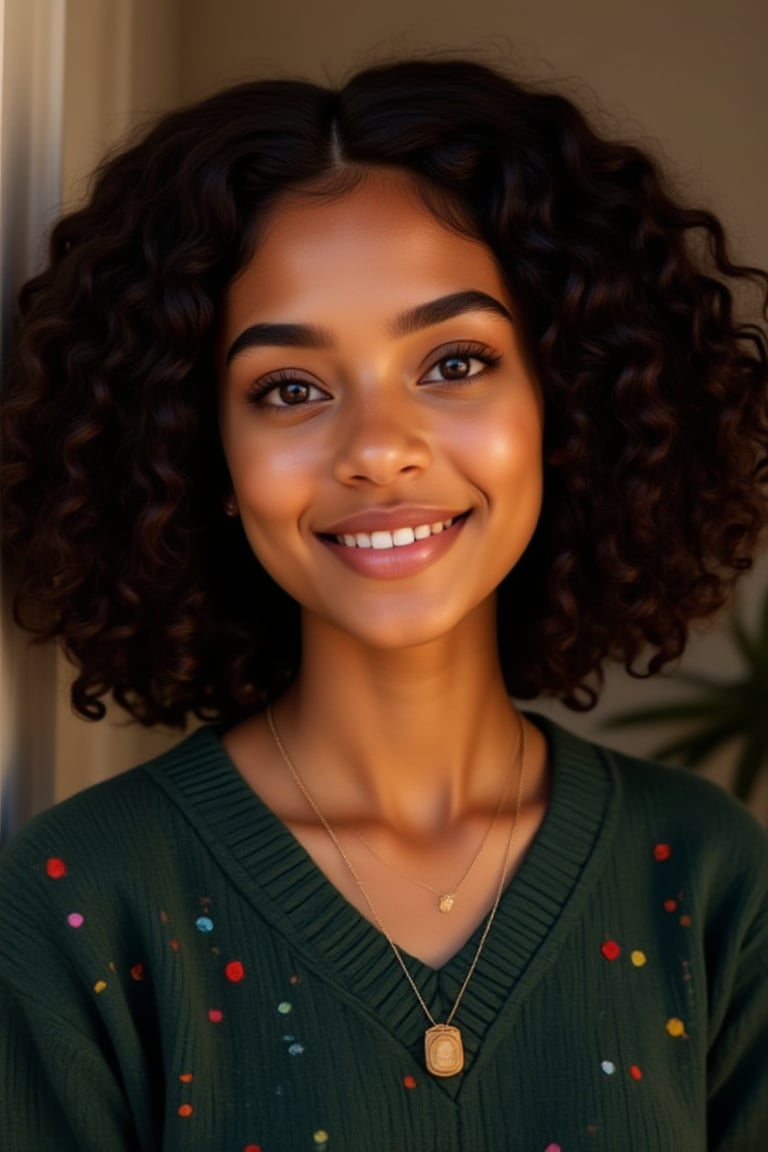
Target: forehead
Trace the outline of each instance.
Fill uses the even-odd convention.
[[[311,318],[318,323],[351,322],[355,317],[376,312],[385,315],[455,291],[479,289],[509,302],[501,271],[491,250],[481,241],[460,233],[438,219],[422,200],[416,180],[403,172],[371,169],[356,187],[332,197],[295,191],[278,203],[264,222],[253,256],[230,286],[225,303],[224,326],[228,333],[258,318],[287,321]]]

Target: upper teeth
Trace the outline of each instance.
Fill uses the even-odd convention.
[[[336,537],[337,542],[348,547],[367,548],[382,550],[405,546],[435,534],[439,534],[453,523],[453,518],[429,524],[423,524],[416,527],[406,527],[398,528],[393,531],[377,530],[370,533],[343,534]]]

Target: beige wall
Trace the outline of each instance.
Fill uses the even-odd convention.
[[[734,0],[727,6],[713,0],[613,0],[474,0],[461,4],[437,0],[322,0],[282,0],[276,4],[247,0],[70,0],[65,165],[65,189],[71,198],[97,153],[141,115],[249,75],[288,74],[335,80],[355,66],[395,53],[443,48],[479,52],[492,63],[512,59],[523,75],[558,82],[589,107],[599,105],[608,128],[642,140],[654,137],[673,162],[680,185],[702,196],[728,219],[741,254],[768,265],[768,217],[764,210],[768,157],[764,117],[768,101],[768,70],[763,59],[768,36],[768,7],[763,0]],[[88,726],[67,719],[65,706],[60,709],[57,790],[60,796],[151,751],[164,738]],[[638,685],[619,674],[610,676],[604,708],[590,719],[567,717],[572,726],[599,735],[600,716],[622,705],[669,696],[668,685]],[[693,645],[689,663],[724,674],[737,665],[719,635],[709,635]],[[649,735],[612,737],[613,742],[643,753],[654,741]],[[750,612],[766,581],[764,572],[745,591]]]

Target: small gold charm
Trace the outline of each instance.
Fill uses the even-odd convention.
[[[449,913],[453,909],[455,897],[453,893],[447,893],[440,896],[438,906],[441,913]]]
[[[457,1074],[462,1071],[464,1064],[464,1056],[463,1045],[460,1031],[452,1025],[435,1025],[425,1031],[425,1060],[427,1071],[431,1074],[438,1077],[449,1077]]]

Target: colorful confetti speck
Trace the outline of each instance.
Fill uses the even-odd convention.
[[[80,913],[75,912],[69,914],[67,917],[67,922],[69,926],[75,929],[79,929],[84,923],[84,916]]]
[[[666,912],[671,912],[675,911],[678,905],[676,899],[667,899],[664,903],[664,908]]]
[[[180,1105],[178,1109],[178,1115],[183,1118],[188,1118],[193,1114],[194,1110],[193,1106],[189,1103],[185,1103]]]
[[[607,1075],[613,1075],[615,1072],[615,1065],[612,1061],[608,1060],[602,1061],[600,1066],[602,1071]]]
[[[107,984],[104,980],[99,980],[93,985],[93,989],[96,994],[101,994],[107,988]]]
[[[638,1081],[642,1079],[643,1075],[642,1071],[639,1066],[635,1065],[631,1065],[629,1071],[629,1073],[632,1079]]]
[[[213,920],[207,916],[199,916],[195,922],[196,928],[202,933],[208,933],[212,931],[214,927]]]
[[[293,986],[297,985],[300,981],[300,977],[294,974],[289,977],[289,983]]]
[[[228,980],[233,983],[237,983],[243,980],[245,975],[245,970],[241,961],[230,961],[225,967],[225,975]]]
[[[180,949],[180,944],[178,939],[172,939],[169,943],[171,948],[174,952],[178,952]]]
[[[294,1042],[289,1046],[288,1051],[289,1055],[294,1056],[302,1055],[305,1052],[304,1045],[299,1042]]]
[[[638,967],[644,966],[647,962],[647,955],[641,950],[633,950],[630,957],[633,966]]]
[[[671,855],[671,846],[667,843],[657,843],[653,849],[653,855],[655,860],[659,862],[665,861],[669,859]]]
[[[262,1149],[260,1145],[252,1144],[247,1144],[243,1150],[243,1152],[262,1152]]]
[[[406,1075],[403,1079],[403,1084],[405,1088],[411,1090],[417,1087],[417,1081],[413,1075]]]
[[[601,946],[600,950],[604,957],[609,961],[613,961],[617,959],[621,953],[621,949],[617,942],[613,940],[606,940]]]
[[[692,922],[690,916],[686,914],[681,916],[679,921],[681,926],[686,927],[690,927]]]
[[[319,1146],[323,1146],[328,1143],[329,1137],[328,1133],[324,1130],[320,1129],[314,1132],[313,1137],[314,1143]]]
[[[61,858],[55,857],[51,857],[46,862],[45,869],[47,876],[51,879],[57,880],[63,878],[67,873],[67,868],[65,863]]]
[[[131,978],[138,983],[144,979],[145,973],[144,965],[141,963],[137,963],[130,968],[129,971]]]
[[[682,1037],[686,1036],[684,1023],[681,1019],[674,1017],[667,1019],[665,1026],[667,1033],[673,1037]]]
[[[548,1145],[544,1152],[562,1152],[561,1145],[553,1143]]]
[[[280,1014],[285,1015],[289,1014],[292,1010],[292,1003],[285,1001],[279,1003],[277,1009]]]
[[[218,1009],[210,1009],[208,1012],[208,1017],[210,1022],[215,1023],[221,1023],[223,1019],[223,1012]]]
[[[194,1077],[193,1073],[188,1072],[179,1074],[179,1080],[183,1083],[191,1083]]]

